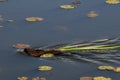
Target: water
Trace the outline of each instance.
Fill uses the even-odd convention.
[[[57,1],[51,0],[10,0],[7,2],[1,2],[0,5],[0,15],[4,15],[3,16],[5,20],[10,19],[16,20],[12,23],[2,22],[0,24],[1,25],[5,27],[0,28],[0,50],[1,54],[0,59],[0,78],[3,80],[15,80],[20,76],[26,76],[30,78],[39,76],[40,77],[45,77],[49,80],[76,80],[74,79],[79,80],[80,77],[85,76],[102,76],[109,77],[113,78],[113,80],[119,79],[120,74],[108,71],[101,71],[97,70],[97,68],[98,64],[95,64],[90,62],[86,62],[79,60],[74,60],[67,58],[62,58],[62,60],[54,60],[35,58],[23,55],[20,54],[16,52],[16,49],[12,48],[12,45],[18,43],[24,43],[29,44],[33,47],[38,47],[43,45],[47,45],[61,43],[66,43],[77,42],[87,40],[94,40],[99,39],[119,36],[120,25],[119,20],[120,22],[120,15],[119,17],[120,11],[120,5],[109,5],[105,4],[104,0],[98,0],[100,1],[94,0],[81,0],[82,4],[78,5],[76,9],[70,10],[64,10],[59,8],[59,5],[64,4],[69,4],[73,1],[71,0],[61,0]],[[25,21],[25,17],[33,16],[42,17],[45,19],[43,22],[30,23]],[[42,72],[37,70],[37,67],[41,65],[46,65],[53,66],[53,70],[49,72]],[[93,19],[86,17],[86,14],[90,11],[95,11],[100,14],[99,15],[99,16]],[[119,64],[114,64],[115,66],[119,66]],[[109,64],[113,65],[113,62]]]

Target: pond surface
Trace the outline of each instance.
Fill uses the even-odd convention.
[[[81,0],[81,4],[77,5],[75,9],[71,10],[67,10],[61,9],[58,7],[62,4],[71,4],[72,0],[61,0],[57,1],[53,0],[10,0],[7,2],[0,2],[0,15],[2,15],[4,19],[4,21],[0,23],[1,26],[5,26],[0,28],[0,78],[3,80],[15,80],[20,76],[26,76],[30,78],[28,79],[39,76],[40,77],[44,77],[48,80],[79,80],[80,77],[85,76],[101,76],[110,77],[114,79],[112,80],[116,80],[120,78],[120,74],[118,73],[113,72],[109,71],[101,71],[97,70],[98,64],[94,64],[90,62],[86,62],[78,60],[73,60],[68,58],[54,59],[43,59],[22,55],[16,52],[16,49],[12,48],[12,45],[18,43],[24,43],[29,44],[33,47],[39,47],[44,45],[48,45],[60,43],[70,43],[82,41],[87,40],[93,40],[106,38],[110,38],[119,36],[120,31],[120,5],[109,5],[105,3],[105,0]],[[27,17],[32,17],[30,16],[36,17],[40,17],[44,18],[44,21],[40,22],[34,22],[32,23],[25,21],[26,16]],[[40,65],[48,65],[53,67],[53,70],[46,72],[42,72],[37,70],[38,66],[42,66]],[[95,18],[89,18],[85,15],[91,11],[95,11],[100,15]],[[11,23],[5,22],[5,20],[9,20],[7,19],[11,19],[15,21]],[[110,65],[115,65],[119,66],[120,64],[114,63],[115,64],[110,63]]]

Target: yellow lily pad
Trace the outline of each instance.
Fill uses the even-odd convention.
[[[120,72],[120,67],[117,67],[113,70],[116,72]]]
[[[28,80],[28,77],[22,76],[24,77],[18,77],[17,80]]]
[[[52,70],[52,67],[50,66],[40,66],[39,65],[38,70],[43,71],[47,71]]]
[[[94,77],[93,80],[113,80],[111,78],[107,78],[102,76],[97,76],[99,77]]]
[[[24,19],[29,22],[34,22],[43,21],[45,19],[38,17],[29,17]]]
[[[50,53],[46,53],[48,54],[44,54],[39,57],[43,58],[49,58],[54,57],[54,54]]]
[[[42,77],[43,78],[36,77],[31,79],[34,80],[46,80],[46,78]]]
[[[73,5],[60,5],[60,8],[65,9],[74,9],[76,7]]]
[[[118,0],[106,0],[105,2],[108,4],[120,4],[120,1]]]
[[[93,77],[81,77],[80,80],[93,80]]]
[[[101,70],[114,70],[115,68],[111,66],[99,66],[98,69]]]

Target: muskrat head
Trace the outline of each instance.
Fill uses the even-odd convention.
[[[38,57],[39,57],[46,52],[43,50],[37,50],[30,48],[25,48],[24,51],[25,53],[31,56]]]

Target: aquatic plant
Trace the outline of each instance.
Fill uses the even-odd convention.
[[[97,76],[95,77],[81,77],[80,80],[112,80],[112,78],[108,78],[101,76]]]
[[[113,80],[111,78],[107,78],[102,76],[96,76],[98,77],[93,77],[93,80]]]
[[[93,80],[93,77],[80,77],[80,80]]]
[[[43,78],[36,77],[31,79],[34,80],[46,80],[46,78],[42,77]]]
[[[8,20],[6,21],[11,23],[12,22],[14,22],[14,20],[10,19]]]
[[[37,22],[45,20],[43,19],[45,18],[35,17],[29,17],[24,19],[29,22]]]
[[[120,0],[106,0],[105,2],[108,4],[120,4]]]
[[[31,46],[27,44],[22,44],[18,43],[20,44],[14,44],[13,47],[16,48],[20,49],[29,48]]]
[[[52,67],[50,66],[40,66],[39,65],[38,70],[43,71],[47,71],[52,70]]]
[[[113,70],[116,72],[120,72],[120,67],[117,67]]]
[[[74,9],[76,7],[74,5],[70,5],[66,4],[68,5],[60,5],[60,8],[65,9]]]
[[[49,58],[54,57],[54,54],[50,53],[47,53],[40,56],[42,58]]]
[[[108,70],[116,72],[120,72],[120,67],[107,66],[99,66],[98,69],[101,70]]]
[[[98,12],[97,14],[95,11],[91,11],[86,15],[90,18],[94,18],[98,16]]]
[[[77,0],[75,0],[71,3],[74,4],[81,4],[81,1]]]
[[[24,76],[23,77],[19,77],[16,79],[21,80],[28,80],[28,77]]]
[[[101,70],[114,70],[115,68],[111,66],[99,66],[98,69]]]

